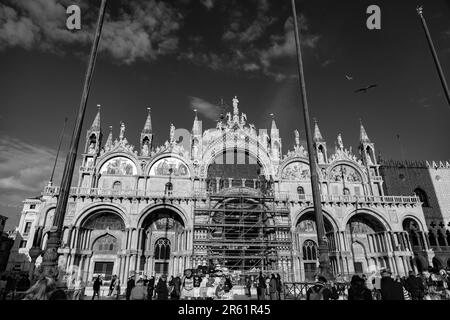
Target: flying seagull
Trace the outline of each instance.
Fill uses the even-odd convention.
[[[356,90],[355,93],[357,93],[362,92],[367,93],[367,91],[373,88],[375,88],[379,85],[374,84],[374,85],[367,86],[367,87]]]
[[[345,75],[346,79],[350,81],[354,79],[352,78],[354,77],[346,75],[346,77]]]

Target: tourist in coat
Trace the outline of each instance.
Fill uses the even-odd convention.
[[[276,278],[274,274],[271,274],[271,278],[269,282],[269,290],[270,300],[277,300],[277,282]]]
[[[372,292],[366,287],[365,280],[356,275],[352,277],[352,278],[350,287],[348,291],[348,300],[372,300]]]
[[[167,284],[167,277],[166,275],[162,275],[158,281],[155,291],[156,291],[157,299],[158,300],[168,300],[169,292]]]
[[[99,294],[102,283],[101,277],[102,276],[98,275],[94,282],[93,287],[93,294],[92,299],[93,301],[96,295],[100,300],[100,296]]]
[[[130,300],[131,289],[132,290],[134,288],[135,284],[135,276],[130,276],[127,282],[126,293],[126,300]]]
[[[391,272],[388,270],[383,270],[381,273],[382,278],[381,279],[381,296],[382,300],[403,300],[405,299],[402,285],[394,280],[391,276]]]
[[[258,277],[257,288],[257,294],[258,300],[265,300],[266,282],[264,277],[261,271],[260,272]]]
[[[130,300],[146,300],[147,298],[147,289],[144,285],[144,281],[143,279],[139,279],[136,284],[136,285],[131,291],[130,296]]]
[[[151,277],[149,280],[147,287],[147,298],[148,300],[152,300],[154,294],[155,284],[155,278],[156,277],[152,276]]]
[[[278,300],[281,300],[282,284],[281,278],[279,274],[277,273],[276,277],[277,283],[277,288]]]

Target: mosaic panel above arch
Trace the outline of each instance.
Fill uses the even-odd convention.
[[[310,170],[309,165],[302,162],[300,162],[296,161],[289,164],[285,167],[284,167],[281,175],[282,179],[289,180],[306,180],[310,178]]]
[[[175,158],[164,158],[159,160],[151,167],[150,172],[150,176],[167,176],[171,175],[177,177],[189,177],[190,175],[189,170],[187,166],[184,162],[179,159]],[[170,168],[173,171],[170,174]]]
[[[116,157],[109,160],[101,166],[100,172],[101,174],[118,175],[136,175],[137,173],[137,168],[133,161],[127,158],[123,157]]]

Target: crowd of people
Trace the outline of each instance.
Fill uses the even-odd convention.
[[[179,275],[168,278],[166,275],[162,275],[157,279],[153,276],[149,278],[144,275],[139,276],[133,275],[128,279],[125,294],[126,300],[170,300],[219,299],[223,300],[232,299],[232,294],[231,290],[233,286],[230,277],[226,275],[213,275],[194,272],[191,270],[186,270],[184,276]]]
[[[450,300],[450,275],[444,270],[437,270],[430,268],[430,270],[423,272],[418,275],[412,270],[407,277],[393,276],[389,269],[383,269],[378,273],[374,273],[368,277],[365,275],[356,275],[352,276],[349,286],[338,276],[336,281],[328,281],[325,277],[321,276],[317,277],[315,284],[306,291],[306,300],[336,300],[340,299],[355,300]]]
[[[420,300],[450,300],[450,272],[431,268],[417,275],[412,270],[407,277],[393,276],[389,270],[385,269],[368,275],[353,275],[349,284],[346,278],[339,275],[332,282],[321,276],[317,276],[314,284],[307,287],[303,293],[307,300]],[[162,275],[158,278],[135,274],[129,277],[124,291],[121,287],[120,279],[115,274],[109,282],[103,280],[101,275],[96,276],[92,283],[92,300],[104,295],[100,291],[105,288],[104,282],[109,289],[107,295],[110,299],[143,300],[196,300],[200,299],[209,300],[229,300],[234,299],[233,282],[230,276],[222,273],[205,273],[190,269],[185,271],[184,275],[170,276]],[[86,286],[81,277],[77,278],[74,274],[68,276],[66,280],[68,291],[58,288],[54,279],[42,276],[31,282],[27,274],[9,274],[0,275],[0,299],[49,300],[84,299]],[[284,289],[279,274],[264,275],[261,271],[256,277],[250,276],[241,279],[247,298],[252,299],[252,288],[256,288],[256,299],[261,300],[282,300]]]

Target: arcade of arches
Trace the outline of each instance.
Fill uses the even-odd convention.
[[[65,230],[66,240],[64,247],[73,250],[65,250],[63,255],[67,270],[69,266],[86,281],[91,281],[95,274],[102,274],[105,280],[109,280],[114,275],[118,275],[123,284],[132,270],[146,274],[180,274],[189,264],[187,254],[190,243],[189,238],[190,232],[184,228],[184,223],[178,214],[169,208],[161,208],[148,213],[142,223],[140,228],[125,228],[125,224],[120,215],[111,210],[102,210],[90,215],[77,227]]]
[[[405,275],[411,270],[417,270],[419,258],[414,259],[413,248],[410,243],[411,234],[406,229],[402,232],[394,232],[386,229],[383,223],[370,213],[361,212],[353,215],[347,222],[345,231],[337,230],[325,214],[324,218],[325,230],[329,248],[331,266],[335,275],[341,275],[357,273],[369,273],[372,269],[389,268],[395,273]],[[295,228],[294,247],[298,253],[295,257],[294,265],[299,269],[304,281],[313,281],[318,267],[318,255],[315,219],[312,212],[307,212],[300,217]]]

